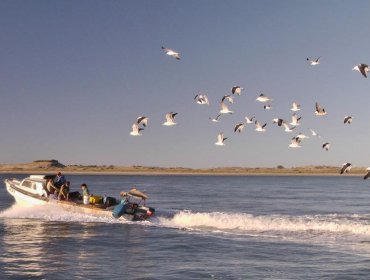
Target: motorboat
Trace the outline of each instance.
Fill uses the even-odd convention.
[[[69,211],[109,217],[120,218],[132,221],[141,221],[146,220],[154,215],[156,209],[146,206],[146,202],[148,198],[147,194],[135,189],[125,192],[120,192],[120,198],[97,196],[91,196],[87,202],[84,202],[82,195],[78,192],[70,192],[68,200],[59,200],[56,193],[48,192],[46,186],[49,179],[54,180],[55,175],[31,175],[21,180],[11,178],[4,181],[9,194],[13,196],[15,200],[18,204],[30,206],[35,205],[50,204],[54,203]]]

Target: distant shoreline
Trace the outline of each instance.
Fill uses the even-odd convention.
[[[77,175],[123,175],[132,176],[136,175],[145,176],[215,176],[362,176],[366,173],[361,169],[355,170],[348,174],[340,175],[338,170],[332,170],[324,172],[315,172],[312,170],[294,170],[288,169],[283,171],[281,170],[268,169],[248,170],[226,170],[228,169],[206,170],[202,169],[186,170],[163,169],[157,170],[107,170],[103,169],[99,170],[88,169],[80,170],[76,170],[65,168],[60,168],[54,169],[23,169],[22,170],[16,169],[0,169],[0,174],[54,174],[59,171],[63,172],[64,174]]]
[[[174,167],[132,166],[125,167],[121,166],[108,165],[64,165],[55,160],[38,160],[30,163],[12,164],[0,164],[0,174],[54,174],[60,171],[66,174],[85,175],[132,175],[165,175],[172,176],[176,175],[193,176],[364,176],[366,173],[365,168],[357,167],[352,169],[350,173],[345,175],[340,175],[340,167],[332,166],[306,166],[287,168],[280,165],[274,168],[268,167],[258,167],[254,168],[246,167],[228,167],[206,168],[192,169],[194,168]]]
[[[364,174],[349,174],[343,175],[331,173],[181,173],[159,172],[153,172],[149,173],[141,172],[90,172],[63,172],[63,174],[68,175],[81,175],[104,176],[205,176],[203,177],[212,176],[231,176],[250,177],[267,176],[274,177],[272,176],[289,177],[317,177],[321,176],[330,177],[349,177],[362,177]],[[55,172],[46,172],[48,171],[40,172],[41,171],[36,172],[16,171],[18,172],[6,171],[0,171],[0,174],[26,174],[39,175],[55,174]]]

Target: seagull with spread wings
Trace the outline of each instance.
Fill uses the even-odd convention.
[[[218,112],[221,114],[231,114],[234,112],[230,110],[226,104],[222,101],[221,102],[221,110]]]
[[[370,176],[370,167],[366,168],[366,170],[367,172],[363,178],[365,180],[369,178]]]
[[[222,132],[218,134],[217,139],[217,143],[216,141],[215,145],[220,146],[225,146],[225,145],[224,141],[228,138],[225,138],[223,133]]]
[[[166,118],[166,122],[163,123],[164,126],[171,126],[176,125],[175,120],[175,116],[179,113],[175,113],[171,112],[169,113],[167,113],[165,117]]]
[[[311,132],[312,136],[316,136],[320,138],[322,137],[315,131],[313,129],[309,128],[309,129]]]
[[[301,139],[298,137],[293,137],[291,140],[291,145],[290,143],[289,147],[294,148],[299,148],[302,146],[298,145],[301,143]]]
[[[139,125],[136,123],[135,122],[132,126],[132,132],[131,130],[130,135],[135,136],[140,136],[143,134],[139,134],[141,133],[139,132],[143,130],[143,128],[139,128]]]
[[[149,118],[145,116],[139,116],[137,119],[137,123],[138,125],[142,124],[145,128],[148,124],[148,120]]]
[[[295,113],[294,112],[292,116],[292,120],[290,124],[290,125],[297,126],[301,125],[300,124],[299,121],[300,121],[302,117],[297,117],[299,116]]]
[[[236,124],[234,128],[234,132],[238,132],[238,133],[242,132],[245,126],[245,124],[243,123],[240,123]]]
[[[208,118],[213,122],[219,122],[219,118],[221,115],[222,114],[218,114],[215,118],[210,118],[212,117]]]
[[[284,123],[286,123],[284,119],[279,118],[275,118],[272,120],[273,124],[277,124],[280,128]]]
[[[299,104],[295,102],[292,103],[292,108],[290,110],[295,112],[300,110],[300,106],[301,108],[300,104]]]
[[[353,119],[351,116],[345,116],[344,120],[344,124],[351,124]]]
[[[327,113],[323,107],[317,102],[315,104],[316,109],[315,114],[318,116],[323,116],[327,114]]]
[[[352,165],[351,163],[344,163],[342,166],[341,171],[340,169],[340,174],[347,173],[349,173],[350,169],[351,171]]]
[[[255,121],[255,126],[256,126],[255,130],[259,132],[265,132],[266,130],[267,123],[266,123],[263,125],[262,125],[257,121]]]
[[[314,66],[320,64],[320,57],[313,59],[308,58],[306,59],[309,63],[310,65]]]
[[[253,119],[256,117],[254,116],[250,118],[246,116],[245,119],[247,124],[249,124],[253,123]]]
[[[326,150],[327,151],[328,151],[331,145],[329,142],[326,142],[322,144],[322,148]]]
[[[241,90],[242,92],[243,88],[239,86],[235,86],[231,88],[232,95],[233,94],[235,94],[240,96],[241,94]]]
[[[255,99],[258,101],[263,103],[266,102],[272,101],[272,99],[264,95],[265,94],[261,94]]]
[[[209,105],[209,101],[207,96],[204,93],[203,95],[201,94],[198,95],[198,93],[194,98],[195,101],[196,99],[196,103],[202,105]]]
[[[174,51],[173,49],[167,48],[162,46],[161,48],[166,54],[167,55],[171,56],[177,59],[178,60],[180,60],[180,56],[178,52]]]
[[[369,71],[369,66],[366,64],[359,64],[355,66],[352,70],[355,70],[359,72],[366,78],[367,78],[367,74],[370,70]]]

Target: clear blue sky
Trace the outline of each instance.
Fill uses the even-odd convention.
[[[99,164],[201,167],[240,166],[252,167],[263,166],[340,165],[347,161],[356,166],[370,166],[370,78],[366,79],[352,69],[357,63],[370,63],[370,1],[364,1],[90,1],[32,1],[2,0],[0,6],[0,163],[14,163],[53,158],[65,164]],[[221,97],[229,93],[232,85],[240,85],[245,88],[242,96],[236,98],[231,108],[236,113],[224,117],[219,124],[211,123],[208,118],[217,114]],[[271,123],[272,118],[281,117],[290,120],[291,115],[290,106],[294,100],[301,104],[302,125],[290,135]],[[233,126],[248,116],[255,115],[260,122],[268,122],[266,134],[257,133],[251,125],[238,135],[233,132]],[[304,142],[300,150],[289,149],[290,138],[299,132],[309,133],[309,127],[318,131],[324,139],[310,138]],[[149,116],[149,125],[140,137],[129,136],[131,125],[139,115]],[[273,98],[272,110],[266,112],[255,99],[261,92]],[[178,112],[176,127],[163,127],[165,112]],[[211,106],[201,106],[194,103],[193,97],[200,92],[208,95]],[[162,45],[179,51],[182,59],[178,61],[165,55],[161,49]],[[314,115],[316,100],[326,108],[328,115],[320,118]],[[228,138],[224,147],[215,146],[216,136],[221,130]],[[307,64],[306,57],[322,57],[321,64],[314,67]],[[342,119],[348,114],[354,116],[353,124],[344,126]],[[320,148],[323,141],[332,142],[331,150],[327,153]]]

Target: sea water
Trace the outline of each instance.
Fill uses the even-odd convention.
[[[54,204],[34,207],[23,207],[15,204],[13,199],[6,191],[4,185],[0,190],[0,279],[370,279],[370,181],[364,181],[360,177],[270,176],[69,176],[68,180],[72,181],[71,191],[78,190],[81,183],[87,183],[91,193],[118,197],[119,191],[126,191],[133,187],[146,191],[149,196],[148,205],[156,208],[156,216],[148,222],[127,222],[112,218],[67,212]],[[11,175],[0,175],[1,182],[6,178],[15,177],[21,179],[24,175]]]

